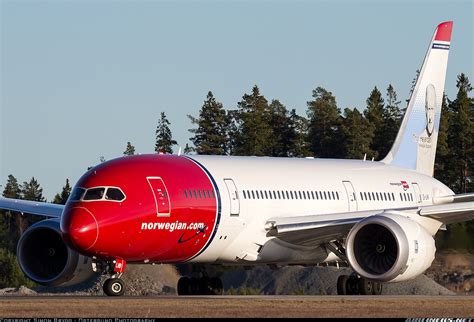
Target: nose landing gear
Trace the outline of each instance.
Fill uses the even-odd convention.
[[[111,296],[120,296],[124,294],[125,290],[125,285],[122,279],[120,278],[123,274],[125,270],[126,265],[126,261],[122,259],[116,258],[115,260],[109,261],[103,261],[96,259],[93,262],[93,270],[102,272],[103,275],[109,275],[111,278],[106,279],[103,285],[103,290],[106,295]]]
[[[104,282],[103,286],[103,290],[106,295],[111,296],[119,296],[123,295],[125,290],[125,286],[123,280],[119,278],[109,278]]]

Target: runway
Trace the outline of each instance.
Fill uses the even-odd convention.
[[[71,296],[36,296],[20,297],[6,296],[0,298],[0,318],[81,317],[109,318],[114,317],[140,318],[181,317],[237,317],[241,318],[250,317],[391,317],[406,318],[410,317],[453,318],[474,318],[474,297],[464,296],[218,296],[174,297],[124,297],[118,298],[90,296],[79,297]]]

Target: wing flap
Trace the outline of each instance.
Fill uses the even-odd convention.
[[[422,216],[429,217],[437,220],[445,224],[449,224],[459,222],[468,221],[474,219],[474,200],[469,202],[453,202],[455,203],[427,206],[421,207],[418,213]]]
[[[395,211],[399,213],[416,214],[434,219],[444,224],[466,221],[474,219],[474,201],[469,202],[458,202],[447,204],[424,206],[416,208],[406,208],[352,212],[317,215],[271,218],[266,222],[265,227],[268,236],[273,236],[291,244],[303,246],[315,246],[346,238],[351,228],[358,222],[366,217]]]
[[[17,212],[43,216],[53,218],[59,218],[61,215],[65,205],[61,205],[43,202],[39,202],[23,200],[4,198],[0,198],[0,209],[8,210]]]
[[[352,227],[354,225],[365,217],[381,213],[384,210],[374,210],[372,211],[367,211],[327,214],[325,215],[316,215],[289,217],[272,218],[268,220],[265,226],[268,236],[273,236],[288,243],[303,246],[314,246],[340,239],[345,238]]]

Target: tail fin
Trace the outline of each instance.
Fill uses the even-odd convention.
[[[452,29],[452,20],[438,25],[432,38],[419,75],[399,131],[395,141],[390,151],[382,162],[418,171],[429,176],[433,175],[441,109]]]

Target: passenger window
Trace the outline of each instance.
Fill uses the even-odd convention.
[[[339,198],[339,193],[337,191],[336,194],[337,200],[341,200]]]
[[[106,199],[108,200],[121,201],[125,199],[125,196],[120,189],[116,188],[108,188],[106,194]]]
[[[302,194],[302,192],[300,191],[298,191],[299,199],[303,199]]]
[[[255,199],[255,196],[254,191],[251,191],[252,197],[252,199]]]
[[[246,191],[244,189],[243,191],[243,195],[244,199],[247,199],[246,195]]]
[[[331,192],[332,196],[332,199],[335,200],[336,200],[334,191]],[[355,197],[355,194],[354,195]]]
[[[69,198],[69,200],[74,201],[79,201],[84,194],[86,190],[86,189],[79,187],[75,187],[77,188],[74,188]]]
[[[100,200],[103,198],[105,190],[105,188],[91,188],[93,189],[88,189],[83,199],[84,200]]]

